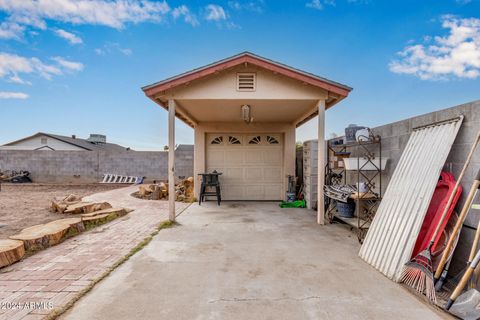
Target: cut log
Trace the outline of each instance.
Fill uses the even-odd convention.
[[[112,208],[111,204],[107,202],[103,202],[101,203],[97,203],[95,204],[91,207],[89,206],[85,208],[84,213],[88,213],[102,210],[110,208]]]
[[[126,214],[126,210],[123,208],[109,208],[107,209],[106,209],[89,213],[82,214],[82,220],[86,220],[84,219],[87,218],[94,217],[99,215],[108,214],[115,215],[116,217],[125,215]]]
[[[85,202],[80,202],[80,203],[69,205],[65,211],[65,213],[72,213],[77,214],[89,212],[93,209],[93,206],[97,203]]]
[[[61,224],[70,226],[68,232],[66,236],[71,236],[82,232],[85,231],[85,227],[80,217],[75,217],[73,218],[68,218],[56,220],[48,223],[48,224],[52,224],[61,225]]]
[[[64,213],[67,207],[67,205],[61,202],[56,200],[52,200],[51,205],[51,209],[50,211],[55,213],[56,212],[60,213]]]
[[[153,191],[151,195],[151,199],[154,200],[159,200],[161,196],[161,191],[160,186],[155,186]]]
[[[62,219],[53,221],[46,224],[33,226],[22,230],[19,234],[8,237],[14,240],[20,240],[24,242],[25,249],[28,251],[34,251],[46,248],[59,243],[67,236],[80,232],[84,230],[83,221],[79,218],[72,218],[68,219]]]
[[[23,241],[7,239],[2,239],[0,242],[0,267],[7,266],[14,263],[18,261],[25,255],[25,250]]]
[[[80,197],[77,196],[73,194],[71,194],[69,195],[62,200],[65,202],[73,203],[71,202],[77,202],[81,201]]]
[[[139,188],[139,194],[141,197],[145,197],[147,195],[151,193],[150,189],[148,185],[140,185]]]
[[[89,217],[84,217],[83,220],[84,224],[88,227],[86,228],[91,228],[98,225],[104,224],[110,221],[115,219],[116,217],[115,215],[107,214],[100,214],[102,215],[98,215]]]
[[[38,225],[34,226],[24,229],[20,233],[16,235],[10,236],[10,239],[19,240],[23,241],[27,251],[34,251],[43,249],[55,244],[59,243],[70,227],[71,226],[63,224],[55,225],[49,225],[46,224],[42,225]]]
[[[123,208],[112,208],[85,214],[82,215],[82,220],[84,224],[87,228],[92,228],[92,227],[106,223],[126,214],[128,212]]]

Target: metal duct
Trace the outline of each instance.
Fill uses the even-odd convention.
[[[405,148],[370,227],[359,253],[360,257],[392,280],[398,282],[405,263],[409,261],[418,235],[442,169],[461,125],[463,121],[463,115],[457,118],[420,127],[414,129]]]

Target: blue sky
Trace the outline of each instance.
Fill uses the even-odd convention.
[[[327,135],[333,132],[340,133],[350,123],[374,126],[475,100],[480,98],[480,0],[424,0],[420,1],[332,0],[163,1],[97,0],[0,0],[0,140],[2,144],[40,131],[85,137],[90,133],[106,133],[108,140],[139,150],[159,150],[167,143],[167,113],[144,96],[139,87],[243,51],[249,51],[348,85],[355,88],[348,98],[327,112]],[[316,128],[313,120],[297,130],[297,141],[315,138]],[[193,130],[178,122],[177,143],[193,143]]]

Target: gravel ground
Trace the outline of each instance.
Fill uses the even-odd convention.
[[[115,189],[125,185],[111,185],[95,184],[71,185],[49,184],[2,184],[0,194],[0,240],[17,233],[22,229],[35,225],[44,223],[58,219],[70,217],[72,215],[65,214],[53,213],[49,211],[51,200],[56,197],[62,198],[70,194],[74,194],[81,197],[104,191]]]

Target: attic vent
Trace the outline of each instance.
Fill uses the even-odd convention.
[[[254,73],[237,73],[237,91],[255,91],[256,87],[256,74]]]

